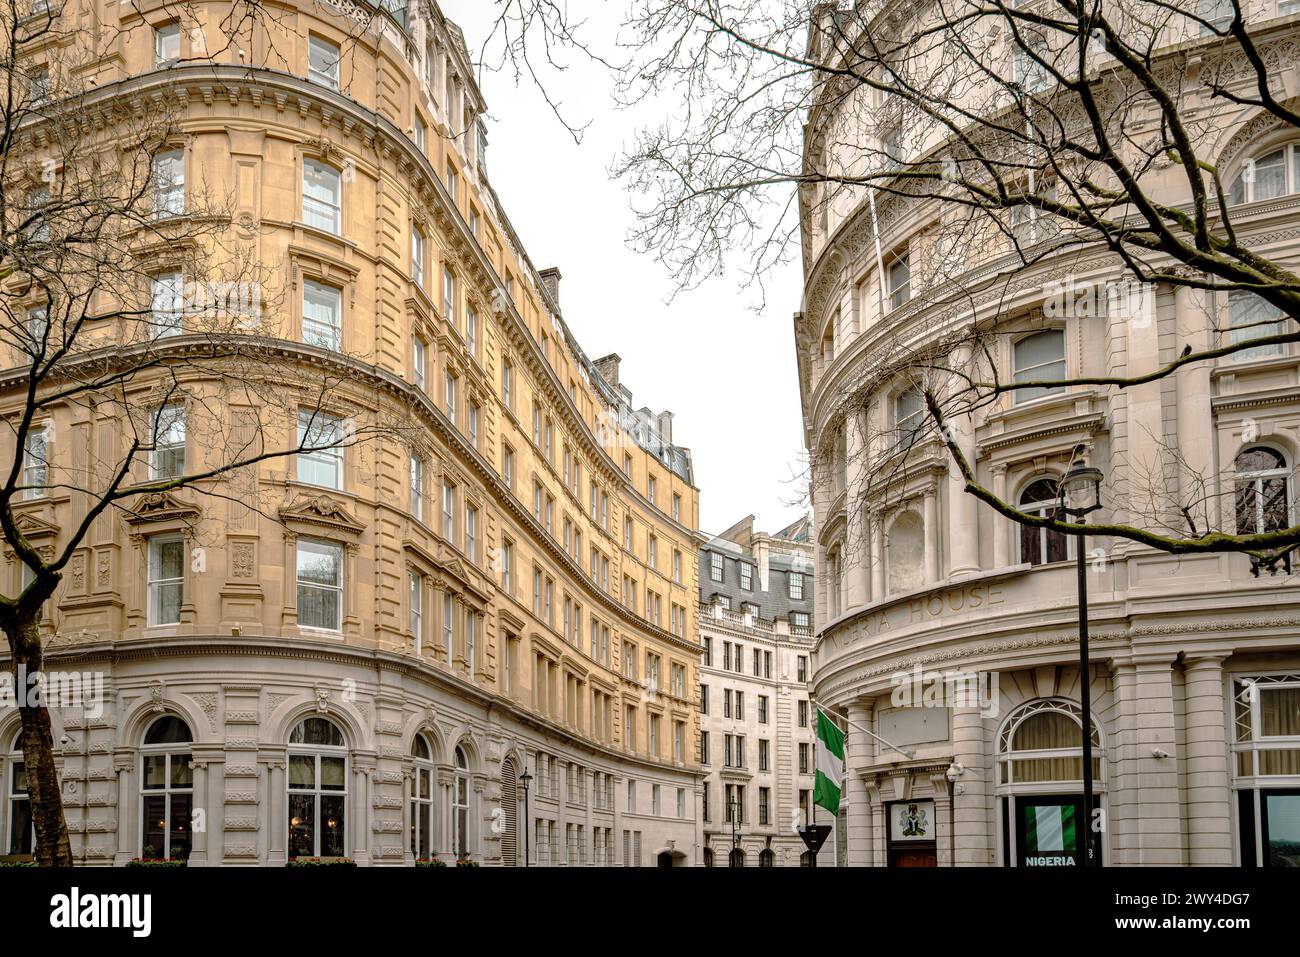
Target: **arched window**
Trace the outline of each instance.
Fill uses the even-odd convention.
[[[1229,187],[1228,201],[1230,205],[1269,199],[1300,191],[1300,148],[1293,144],[1273,149],[1258,156],[1246,160]]]
[[[1235,504],[1237,534],[1264,533],[1286,528],[1291,524],[1290,485],[1290,473],[1285,457],[1275,449],[1263,446],[1255,446],[1244,450],[1238,454],[1234,462],[1236,481]]]
[[[770,848],[766,848],[759,854],[759,867],[775,867],[775,854]]]
[[[1078,782],[1083,778],[1081,710],[1073,702],[1057,699],[1041,699],[1023,706],[1013,713],[1004,724],[999,740],[999,783],[1005,785],[1050,782]],[[1100,738],[1094,722],[1092,731],[1094,781],[1101,781]]]
[[[715,867],[715,854],[712,848],[706,847],[704,850],[704,867]]]
[[[463,749],[458,746],[455,751],[455,766],[452,801],[452,815],[453,847],[458,859],[467,859],[469,855],[469,807],[470,777],[467,759]]]
[[[308,717],[296,725],[289,738],[288,809],[289,832],[288,857],[342,857],[345,850],[348,755],[343,734],[332,721],[320,717]]]
[[[828,613],[831,618],[838,617],[842,609],[841,576],[841,551],[837,548],[831,551],[827,557],[827,575]]]
[[[745,867],[745,852],[739,848],[734,848],[729,855],[729,867]]]
[[[21,727],[14,735],[9,745],[3,783],[3,796],[5,800],[5,812],[3,822],[4,830],[2,846],[7,854],[32,855],[34,847],[34,827],[32,822],[21,739]]]
[[[501,836],[501,855],[502,865],[509,867],[517,866],[518,850],[518,773],[513,758],[508,756],[503,762],[501,772],[501,782],[502,792],[501,803],[503,823],[503,830]],[[595,842],[595,852],[599,861],[600,845]]]
[[[813,867],[814,856],[811,851],[803,851],[800,856],[800,867]]]
[[[433,853],[432,845],[433,799],[434,768],[431,749],[424,735],[417,733],[413,745],[414,770],[411,785],[411,850],[416,860],[429,860]]]
[[[1059,329],[1047,329],[1028,336],[1014,343],[1013,382],[1038,382],[1064,380],[1066,372],[1064,332]],[[1014,393],[1015,403],[1023,403],[1050,394],[1062,391],[1063,386],[1037,386],[1017,389]]]
[[[1049,529],[1020,525],[1020,562],[1035,565],[1064,561],[1069,557],[1070,549],[1065,535]],[[1059,506],[1059,486],[1055,479],[1040,479],[1027,486],[1021,494],[1019,507],[1022,511],[1041,517],[1064,518]]]
[[[156,719],[146,731],[141,748],[141,817],[140,858],[152,860],[166,859],[187,860],[190,853],[193,809],[193,770],[191,754],[192,734],[187,724],[178,717],[168,715]]]
[[[888,589],[890,593],[906,592],[920,587],[924,580],[924,525],[921,516],[913,510],[904,512],[896,518],[889,530],[886,542],[886,554],[888,577]]]

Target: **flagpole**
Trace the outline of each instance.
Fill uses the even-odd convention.
[[[884,746],[901,754],[910,760],[915,758],[916,751],[902,749],[884,739],[870,730],[844,716],[840,718],[850,727],[854,728],[869,736]],[[821,707],[813,700],[819,711]]]

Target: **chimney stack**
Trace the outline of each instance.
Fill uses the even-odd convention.
[[[562,276],[558,267],[548,267],[540,271],[539,275],[543,285],[547,293],[557,308],[560,306],[559,291],[559,286]]]
[[[673,412],[665,410],[658,417],[657,431],[664,446],[667,447],[672,445]]]
[[[616,354],[610,354],[594,361],[595,369],[604,381],[616,392],[619,388],[619,367],[622,359]]]

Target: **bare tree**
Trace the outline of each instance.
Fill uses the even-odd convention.
[[[401,435],[408,423],[357,397],[384,387],[385,375],[364,356],[343,354],[335,342],[291,343],[280,321],[286,270],[256,258],[255,228],[236,221],[224,185],[180,173],[181,118],[162,96],[130,101],[112,84],[98,86],[87,68],[101,53],[92,35],[69,25],[48,5],[9,0],[0,5],[0,334],[0,446],[12,453],[0,476],[0,535],[22,570],[21,583],[0,585],[0,629],[6,635],[21,717],[22,750],[39,864],[73,864],[58,780],[49,703],[16,678],[41,674],[45,666],[43,606],[59,597],[61,582],[94,528],[183,503],[194,542],[212,533],[194,502],[234,497],[246,508],[258,500],[246,494],[258,464],[302,453],[366,446],[380,435]],[[255,25],[255,9],[238,5],[229,40]],[[60,506],[57,535],[37,513]]]

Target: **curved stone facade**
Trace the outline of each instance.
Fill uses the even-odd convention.
[[[188,7],[183,30],[161,2],[126,8],[120,34],[84,96],[84,113],[106,122],[149,104],[173,116],[170,216],[156,230],[182,244],[197,192],[229,199],[215,242],[251,254],[266,279],[260,328],[269,375],[307,370],[330,387],[301,401],[308,410],[378,427],[332,454],[268,459],[231,477],[149,497],[96,521],[43,614],[48,669],[95,673],[103,683],[103,707],[53,712],[73,854],[87,864],[120,864],[140,856],[188,856],[191,865],[280,864],[295,856],[346,856],[366,864],[409,864],[418,858],[511,864],[696,864],[700,859],[695,699],[700,652],[694,618],[698,515],[689,452],[671,443],[671,416],[634,411],[615,357],[589,361],[559,315],[559,270],[535,271],[488,181],[484,108],[459,30],[428,6],[291,5],[251,36],[224,43],[221,4]],[[111,450],[116,423],[68,403],[45,412],[49,488],[14,507],[22,530],[44,555],[52,554],[87,506],[71,479],[92,440]],[[27,852],[15,711],[0,711],[3,851]],[[218,431],[239,438],[241,428],[292,445],[303,409],[230,405]],[[207,457],[203,371],[186,374],[179,456],[191,462]],[[159,352],[180,356],[201,332],[184,312]],[[18,407],[22,354],[0,382],[0,411]],[[22,588],[24,569],[11,551],[5,558],[6,587]],[[532,773],[527,820],[518,774]],[[145,376],[131,385],[142,404],[153,394]]]
[[[1227,296],[1157,284],[1146,322],[1090,311],[1062,315],[1045,297],[1073,280],[1081,291],[1124,276],[1103,251],[1035,262],[956,308],[914,288],[898,297],[876,263],[933,249],[937,208],[880,194],[878,231],[865,192],[805,198],[805,291],[796,326],[807,442],[813,456],[818,582],[814,698],[847,719],[848,863],[1040,866],[1066,862],[1081,780],[1075,545],[1019,528],[970,496],[941,442],[931,436],[902,451],[879,437],[904,428],[906,383],[871,371],[881,355],[907,355],[975,318],[990,325],[991,360],[1008,380],[1017,370],[1018,348],[1032,337],[1070,377],[1152,371],[1188,345],[1207,347],[1223,332]],[[1102,853],[1107,865],[1253,865],[1294,859],[1294,838],[1283,824],[1299,782],[1300,607],[1290,575],[1253,577],[1249,559],[1235,554],[1172,556],[1125,541],[1089,538],[1087,544],[1097,794],[1103,814]],[[1239,355],[1185,367],[1170,377],[1123,390],[1079,384],[1019,401],[1006,394],[955,425],[956,440],[983,485],[1008,502],[1030,505],[1080,456],[1106,473],[1099,521],[1142,522],[1139,486],[1152,481],[1175,496],[1203,478],[1200,525],[1232,529],[1243,486],[1275,480],[1294,523],[1300,357],[1293,343],[1264,355]],[[1296,148],[1295,131],[1250,108],[1225,108],[1206,137],[1229,183],[1249,159]],[[1248,246],[1287,264],[1299,257],[1300,181],[1290,173],[1280,196],[1245,200],[1234,212],[1234,224]],[[1290,83],[1295,70],[1293,26],[1261,29],[1279,83]],[[997,246],[973,250],[961,284],[1009,267],[1010,252]],[[822,130],[837,118],[815,109],[806,144],[810,166],[825,168]],[[1177,169],[1152,172],[1149,189],[1164,202],[1182,202]],[[955,694],[953,672],[971,676],[965,700]],[[929,821],[911,836],[899,830],[918,813]],[[869,730],[911,756],[905,756],[855,729]]]

